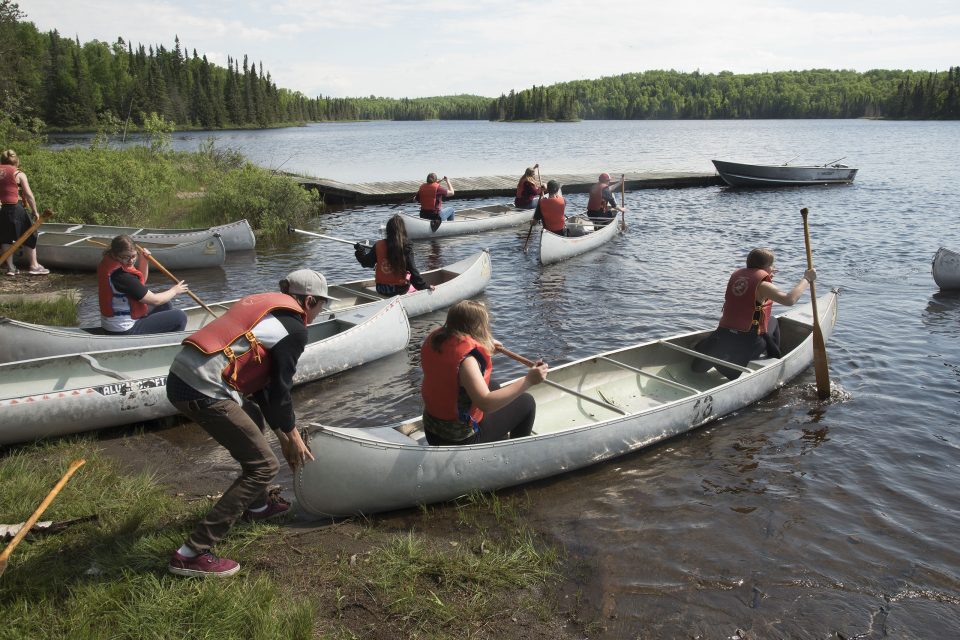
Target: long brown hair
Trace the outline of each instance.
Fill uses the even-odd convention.
[[[103,253],[104,256],[110,257],[121,262],[120,255],[123,253],[137,253],[137,246],[131,236],[127,235],[118,235],[112,239],[110,245]]]
[[[386,227],[385,240],[387,251],[387,260],[393,273],[402,276],[407,270],[405,255],[408,244],[404,221],[400,215],[396,214],[388,220]]]
[[[430,345],[435,351],[439,351],[446,340],[453,336],[468,336],[473,338],[486,348],[489,354],[493,354],[494,350],[489,314],[484,304],[471,300],[465,300],[455,304],[449,308],[445,324],[433,334]]]

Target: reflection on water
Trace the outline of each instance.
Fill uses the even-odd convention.
[[[830,401],[817,402],[812,370],[750,407],[684,436],[618,460],[514,490],[528,495],[531,524],[563,546],[577,570],[570,595],[597,629],[590,637],[737,637],[778,638],[874,637],[951,638],[960,626],[960,561],[955,487],[960,483],[960,299],[953,294],[934,293],[928,262],[944,231],[960,229],[960,178],[954,156],[960,123],[848,121],[733,121],[553,125],[435,125],[451,154],[448,176],[514,173],[531,164],[523,140],[529,130],[554,136],[540,167],[554,171],[683,169],[709,171],[710,157],[761,159],[793,157],[798,151],[823,161],[845,153],[861,170],[852,186],[736,192],[719,187],[628,192],[628,231],[602,249],[547,268],[538,266],[534,251],[521,252],[526,227],[414,244],[417,262],[424,270],[462,259],[487,246],[491,252],[493,279],[482,298],[492,310],[495,335],[514,351],[560,362],[631,344],[717,325],[727,278],[754,246],[768,246],[777,254],[777,283],[784,289],[796,282],[807,266],[799,208],[809,207],[812,250],[822,290],[842,285],[838,326],[827,347],[832,385]],[[419,414],[419,343],[445,316],[438,312],[411,321],[413,340],[404,352],[295,390],[296,408],[303,420],[361,427],[395,422]],[[297,235],[282,247],[258,247],[255,260],[230,262],[220,274],[188,274],[192,290],[211,301],[274,288],[287,271],[307,265],[324,272],[332,283],[369,277],[345,244]],[[366,142],[377,128],[360,124],[251,137],[327,166],[388,180],[381,167],[417,179],[431,170],[399,155],[370,164]],[[344,239],[373,239],[393,210],[385,206],[332,209],[317,221],[317,228]],[[297,135],[339,137],[341,147],[298,152]],[[520,365],[497,356],[494,374],[503,381],[522,372]],[[84,290],[85,313],[96,313],[93,277]],[[624,147],[594,144],[612,132],[630,140]],[[457,206],[483,206],[503,199],[455,200]],[[583,208],[582,193],[569,197],[570,209]],[[477,131],[509,132],[484,139]],[[387,137],[405,128],[386,125]],[[417,136],[409,146],[422,156]]]

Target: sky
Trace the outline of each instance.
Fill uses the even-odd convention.
[[[492,97],[538,85],[652,70],[748,73],[819,68],[856,70],[885,69],[943,70],[960,65],[960,2],[933,0],[759,1],[634,0],[529,2],[524,0],[281,0],[250,2],[243,0],[16,0],[25,17],[43,31],[57,29],[62,36],[113,43],[119,37],[134,44],[172,46],[176,35],[184,48],[225,67],[228,56],[261,64],[278,86],[313,96],[356,97],[375,95],[394,98],[470,94]]]

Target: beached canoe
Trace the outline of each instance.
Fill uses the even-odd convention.
[[[417,214],[412,215],[402,212],[408,239],[417,240],[471,234],[515,226],[531,221],[534,213],[534,209],[518,209],[510,205],[492,205],[482,207],[456,210],[453,220],[444,221],[435,230],[431,230],[431,220],[422,218]],[[381,231],[385,231],[385,222],[381,227]]]
[[[98,326],[76,327],[59,327],[33,324],[0,317],[0,363],[59,355],[165,344],[179,344],[193,332],[212,321],[213,317],[202,306],[183,308],[188,320],[186,331],[132,336],[103,334]],[[490,252],[483,250],[467,258],[438,269],[422,272],[424,281],[435,286],[434,290],[413,291],[400,297],[401,304],[409,317],[414,317],[447,307],[461,300],[478,295],[484,290],[491,278]],[[329,294],[341,300],[331,302],[328,311],[338,311],[376,303],[387,298],[376,292],[374,279],[331,285]],[[225,312],[237,299],[206,305],[219,316]]]
[[[540,264],[545,265],[561,261],[590,251],[606,243],[619,234],[622,227],[619,217],[610,219],[609,223],[605,224],[593,221],[585,216],[577,216],[566,221],[567,236],[562,236],[541,228],[539,251]]]
[[[694,345],[709,332],[693,332],[599,354],[550,369],[547,382],[529,389],[537,404],[537,414],[531,437],[479,445],[432,447],[426,444],[419,417],[393,426],[357,429],[312,424],[302,429],[316,459],[295,472],[295,491],[301,509],[320,515],[366,514],[449,500],[476,490],[493,490],[552,476],[626,454],[708,423],[760,400],[808,368],[813,358],[812,311],[809,302],[780,315],[783,358],[751,361],[739,378],[731,381],[713,369],[705,373],[693,372]],[[821,328],[825,339],[830,335],[837,318],[837,291],[818,298]]]
[[[247,220],[243,219],[235,222],[208,228],[178,229],[144,228],[70,223],[44,223],[40,228],[41,232],[82,234],[103,238],[112,238],[118,235],[129,235],[139,242],[158,242],[168,244],[177,244],[205,239],[214,233],[219,234],[227,252],[255,250],[256,238]]]
[[[81,234],[54,232],[40,232],[37,245],[37,260],[46,267],[66,270],[95,271],[103,256],[105,242],[109,242],[106,238]],[[149,250],[160,264],[172,271],[187,269],[216,267],[224,265],[226,254],[222,240],[216,235],[208,235],[203,238],[178,244],[151,242],[137,242]],[[16,253],[16,261],[22,266],[27,266],[22,249]]]
[[[852,183],[857,173],[858,169],[835,163],[821,166],[779,165],[765,165],[738,163],[719,160],[712,160],[720,176],[728,185],[736,187],[766,187],[841,184]]]
[[[62,435],[143,421],[173,415],[176,411],[166,398],[165,388],[170,366],[181,345],[173,344],[49,357],[0,365],[0,445]],[[409,322],[398,300],[394,299],[346,311],[324,314],[308,327],[309,342],[298,362],[294,385],[310,382],[380,358],[405,348],[410,338]]]
[[[934,256],[932,263],[932,274],[935,281],[941,290],[956,290],[960,289],[960,253],[955,252],[941,247]]]

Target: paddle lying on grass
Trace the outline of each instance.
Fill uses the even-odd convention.
[[[0,263],[2,263],[20,247],[41,225],[53,215],[53,212],[48,208],[43,211],[33,225],[22,234],[19,239],[0,255]]]
[[[143,254],[147,257],[148,261],[163,273],[171,280],[175,283],[179,283],[182,281],[164,267],[156,258],[148,254]],[[217,314],[209,307],[194,293],[188,290],[186,293],[212,316],[217,319]],[[88,242],[109,248],[109,244],[88,237]],[[142,251],[142,247],[136,244],[138,251]]]
[[[817,307],[815,283],[810,281],[810,292],[813,317],[813,341],[814,363],[818,397],[821,401],[830,398],[830,383],[827,357],[823,335],[820,325]],[[807,262],[807,269],[813,269],[813,264],[808,222],[808,208],[801,208],[803,223]]]
[[[336,237],[303,230],[288,226],[287,232],[291,234],[296,233],[326,239],[355,246],[357,244],[362,244],[365,246],[371,246],[365,241],[361,243]]]
[[[586,401],[603,407],[622,415],[626,415],[626,411],[616,406],[581,393],[575,390],[552,381],[546,378],[542,383],[557,389]],[[536,366],[535,362],[500,345],[495,350],[518,362],[528,367]]]
[[[15,548],[27,534],[56,496],[62,489],[77,470],[85,463],[85,459],[79,459],[72,462],[65,473],[29,518],[0,555],[0,576],[5,570],[10,556]]]

